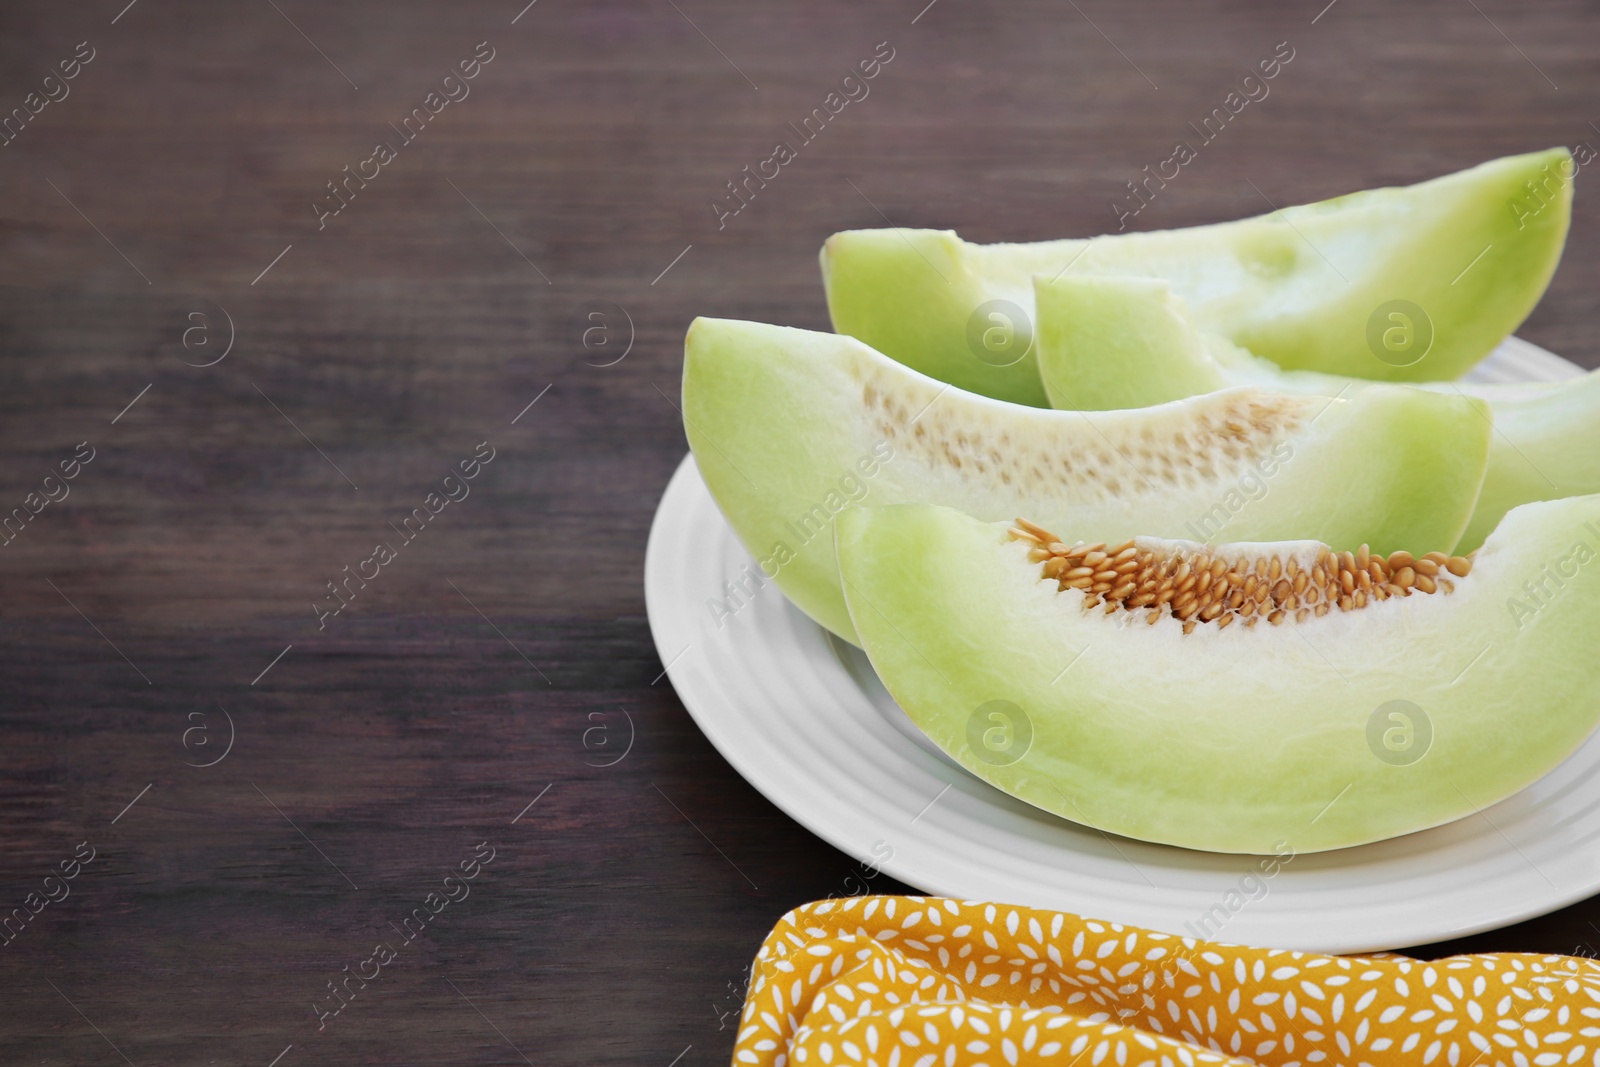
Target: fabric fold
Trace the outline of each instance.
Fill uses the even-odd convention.
[[[1511,954],[1461,956],[1429,962],[1392,954],[1337,956],[1219,944],[1051,911],[942,898],[866,896],[806,904],[784,916],[765,939],[754,964],[733,1058],[735,1065],[963,1067],[1033,1064],[1130,1067],[1192,1067],[1199,1063],[1299,1067],[1304,1064],[1548,1067],[1583,1063],[1600,1067],[1600,964],[1586,958]]]

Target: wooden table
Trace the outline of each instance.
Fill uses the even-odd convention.
[[[1110,201],[1283,41],[1295,58],[1238,120],[1132,222],[1143,230],[1230,218],[1383,183],[1415,181],[1503,153],[1599,141],[1591,4],[1145,2],[734,3],[714,0],[310,4],[307,0],[98,0],[70,5],[17,1],[0,12],[0,108],[54,95],[0,146],[0,408],[3,507],[20,507],[84,441],[94,459],[1,550],[0,907],[60,892],[0,950],[0,1061],[35,1064],[715,1064],[729,1056],[742,975],[765,930],[790,906],[846,889],[857,867],[768,804],[715,753],[664,681],[643,614],[641,563],[654,504],[685,448],[675,405],[683,330],[702,312],[826,329],[814,254],[830,231],[886,224],[951,227],[981,241],[1092,234],[1115,226]],[[1593,367],[1599,199],[1582,189],[1564,267],[1523,335]],[[894,57],[851,105],[737,215],[720,219],[711,204],[883,42]],[[1431,949],[1588,950],[1594,907],[1581,903],[1545,920]],[[450,485],[465,493],[404,542],[394,527]],[[329,984],[382,967],[335,1016]],[[335,616],[328,583],[378,570]],[[465,488],[445,475],[488,449],[494,457]],[[84,842],[75,880],[44,882]],[[379,540],[401,545],[387,564],[366,564]],[[429,893],[468,894],[433,914]]]

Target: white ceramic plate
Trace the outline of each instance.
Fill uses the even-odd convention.
[[[746,779],[799,823],[854,857],[930,894],[1018,903],[1198,936],[1201,915],[1212,914],[1209,939],[1324,952],[1358,952],[1420,944],[1490,929],[1545,913],[1600,891],[1600,733],[1542,781],[1480,814],[1405,838],[1334,852],[1296,856],[1269,878],[1260,878],[1259,860],[1138,842],[1077,825],[1025,804],[970,775],[923,736],[887,694],[863,653],[814,624],[768,582],[720,620],[708,605],[758,570],[722,517],[687,455],[660,501],[650,536],[645,569],[647,608],[657,650],[682,701],[717,748]],[[1560,380],[1580,375],[1580,368],[1536,346],[1512,337],[1468,377],[1484,381]]]

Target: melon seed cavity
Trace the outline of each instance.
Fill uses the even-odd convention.
[[[1043,565],[1041,576],[1057,580],[1059,589],[1079,589],[1085,594],[1085,611],[1103,605],[1106,613],[1144,611],[1151,626],[1164,616],[1180,620],[1187,635],[1200,623],[1213,623],[1221,630],[1239,619],[1247,629],[1264,619],[1275,626],[1292,616],[1298,623],[1333,610],[1352,611],[1392,597],[1454,592],[1453,578],[1462,579],[1471,571],[1472,558],[1432,552],[1418,559],[1401,550],[1386,557],[1371,554],[1365,544],[1355,553],[1324,548],[1309,570],[1296,559],[1262,555],[1253,562],[1173,547],[1161,551],[1138,547],[1132,539],[1116,546],[1079,543],[1070,547],[1042,527],[1019,518],[1009,532],[1013,538],[1031,544],[1029,559]]]

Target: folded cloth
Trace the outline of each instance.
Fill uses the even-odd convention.
[[[1600,964],[1585,958],[1515,954],[1470,955],[1426,962],[1395,955],[1333,956],[1211,943],[1052,911],[940,898],[871,896],[812,903],[790,912],[771,931],[755,960],[734,1054],[734,1065],[933,1067],[1036,1064],[1131,1067],[1212,1064],[1335,1064],[1542,1067],[1580,1063],[1600,1067]]]

